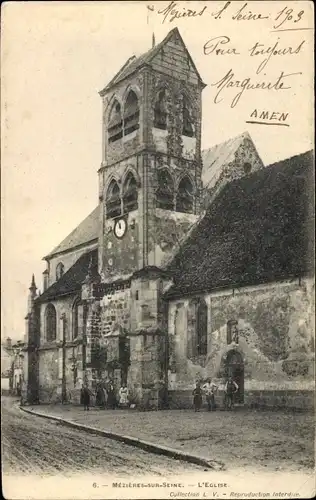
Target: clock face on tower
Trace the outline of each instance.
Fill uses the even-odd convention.
[[[126,232],[127,226],[125,219],[120,219],[116,220],[114,228],[114,233],[116,237],[120,239],[124,236]]]

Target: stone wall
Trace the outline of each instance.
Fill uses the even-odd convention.
[[[139,252],[139,220],[138,211],[133,211],[126,215],[125,218],[127,225],[127,229],[126,233],[122,239],[118,239],[114,233],[114,227],[115,221],[112,219],[105,221],[105,228],[103,244],[102,259],[102,272],[107,281],[116,278],[121,278],[129,275],[138,268]]]
[[[313,283],[308,279],[226,291],[204,295],[208,308],[208,347],[206,359],[189,359],[187,351],[188,321],[190,314],[190,299],[179,300],[170,303],[168,327],[171,350],[171,357],[169,361],[169,389],[179,400],[179,391],[191,391],[196,380],[212,377],[218,385],[220,390],[223,390],[225,379],[225,358],[232,349],[239,352],[244,362],[244,380],[245,402],[250,404],[258,398],[258,394],[266,394],[265,399],[270,402],[281,397],[294,404],[291,391],[314,391],[314,348]],[[227,345],[227,322],[231,320],[236,321],[238,334],[237,341]]]
[[[41,402],[56,402],[61,401],[60,362],[58,349],[56,347],[55,349],[41,350],[39,356],[39,398]]]
[[[119,326],[129,331],[131,319],[130,316],[131,300],[129,287],[122,290],[114,290],[106,294],[100,302],[101,312],[101,334],[105,335],[117,329]]]

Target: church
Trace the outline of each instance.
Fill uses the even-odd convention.
[[[94,391],[97,384],[112,380],[116,389],[127,383],[130,402],[141,408],[154,409],[191,407],[194,383],[211,377],[222,391],[228,376],[232,376],[239,386],[237,397],[239,404],[306,407],[312,404],[314,387],[314,292],[313,244],[314,210],[313,185],[314,159],[312,150],[269,166],[264,165],[248,132],[206,150],[201,150],[202,93],[205,85],[176,27],[161,42],[139,57],[131,57],[99,94],[102,100],[102,161],[99,170],[99,203],[92,213],[44,258],[43,291],[39,294],[33,277],[29,291],[26,325],[23,386],[23,398],[29,402],[79,402],[81,385],[86,384]]]

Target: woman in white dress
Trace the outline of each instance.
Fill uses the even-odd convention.
[[[119,401],[120,407],[126,407],[128,404],[128,390],[126,386],[124,385],[120,388],[119,393]]]

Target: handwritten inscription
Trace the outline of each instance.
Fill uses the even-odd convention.
[[[268,55],[259,65],[256,71],[257,75],[264,69],[270,60],[274,56],[281,56],[288,55],[299,54],[306,40],[301,41],[295,48],[290,47],[282,48],[279,47],[279,38],[274,45],[269,47],[265,47],[264,44],[257,42],[255,44],[250,50],[249,48],[250,56],[253,57],[253,56]]]
[[[238,103],[245,92],[251,90],[261,91],[262,90],[272,91],[273,90],[277,91],[290,89],[289,80],[290,77],[301,74],[300,72],[285,74],[282,70],[278,77],[271,81],[254,81],[249,77],[242,80],[235,79],[235,75],[231,68],[224,77],[217,82],[211,85],[218,89],[214,99],[214,103],[218,103],[222,101],[222,94],[225,89],[234,88],[240,89],[233,98],[231,104],[231,108],[234,108]]]
[[[163,16],[162,24],[163,23],[168,20],[170,23],[176,19],[187,17],[200,17],[207,11],[207,6],[205,6],[201,9],[197,11],[195,10],[182,7],[179,7],[177,3],[172,0],[166,8],[158,10],[158,14]]]
[[[267,13],[260,12],[260,4],[256,5],[255,9],[250,9],[247,1],[240,7],[236,7],[236,3],[228,0],[224,5],[217,10],[213,12],[206,6],[196,9],[188,8],[181,5],[181,2],[176,2],[172,0],[167,6],[158,10],[157,13],[162,19],[162,23],[168,22],[171,23],[180,18],[197,18],[205,15],[209,15],[216,20],[220,20],[227,17],[239,23],[244,22],[255,22],[259,23],[263,21],[272,21],[272,26],[273,30],[286,30],[288,26],[296,26],[290,29],[296,29],[297,24],[304,18],[304,10],[295,9],[285,6],[281,11],[277,12]],[[154,11],[154,6],[151,6],[149,10]]]
[[[260,63],[255,72],[258,74],[264,69],[265,69],[271,58],[275,56],[296,55],[300,53],[305,43],[305,40],[300,41],[296,46],[281,47],[279,43],[280,38],[272,45],[267,47],[264,43],[257,42],[248,50],[250,57],[258,58],[260,56],[266,56]],[[232,46],[231,39],[225,35],[223,36],[219,36],[211,39],[206,42],[203,47],[203,51],[205,55],[209,55],[213,54],[218,55],[240,55],[236,47]]]
[[[215,54],[218,55],[240,55],[236,48],[230,45],[230,38],[227,36],[218,36],[207,41],[204,45],[203,50],[205,55]]]
[[[271,120],[283,121],[283,122],[287,120],[289,113],[278,112],[272,111],[264,111],[260,112],[259,110],[255,109],[254,109],[250,116],[252,118],[257,118],[262,120],[266,120],[273,121]]]

